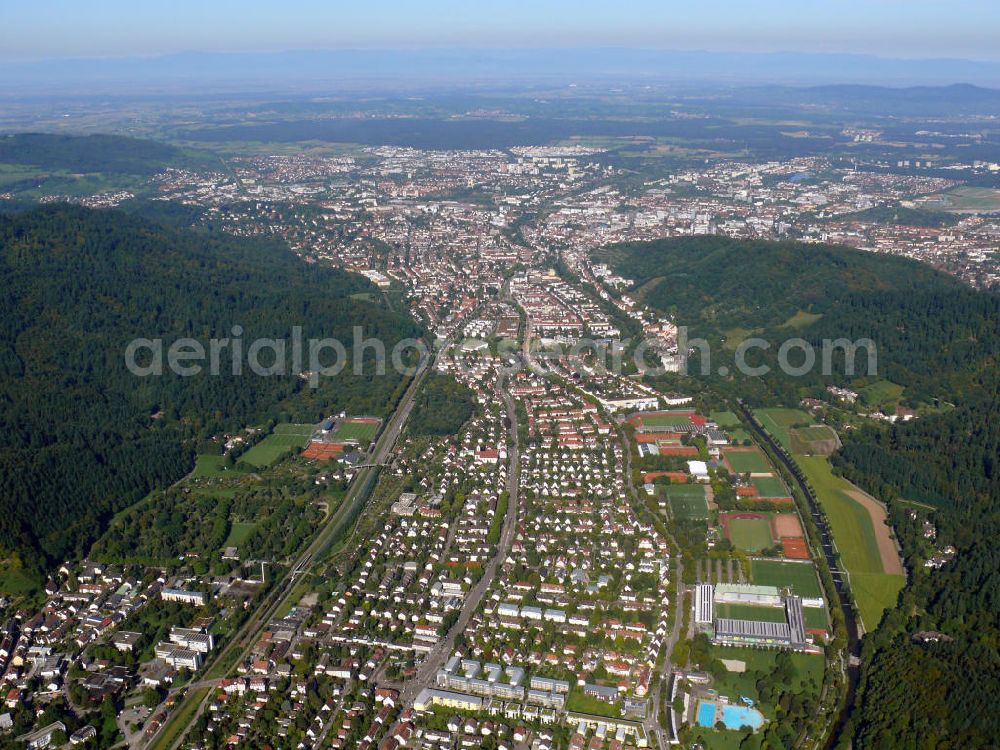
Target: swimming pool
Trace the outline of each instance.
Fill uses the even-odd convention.
[[[744,726],[749,726],[755,730],[761,727],[764,721],[762,714],[755,709],[737,705],[724,705],[722,711],[722,720],[727,729],[737,730]]]
[[[727,729],[738,730],[744,726],[749,726],[754,730],[760,729],[764,722],[764,717],[758,710],[744,706],[727,704],[722,706],[722,716],[721,720]],[[696,720],[699,726],[707,728],[714,728],[716,721],[717,703],[713,701],[703,701],[699,703]]]
[[[711,728],[715,726],[716,704],[710,701],[702,701],[699,705],[697,715],[697,722],[699,726]]]

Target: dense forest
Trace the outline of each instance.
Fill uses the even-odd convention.
[[[23,133],[0,136],[0,163],[29,165],[47,169],[62,169],[80,173],[94,172],[118,174],[150,175],[169,166],[175,166],[184,161],[186,154],[176,147],[152,141],[113,135],[96,134],[87,136],[62,135],[39,133]]]
[[[880,375],[904,387],[907,401],[948,404],[909,422],[873,423],[845,432],[843,447],[831,458],[837,471],[886,502],[911,576],[898,608],[889,612],[877,630],[864,639],[862,680],[855,709],[842,742],[864,750],[956,747],[993,748],[1000,736],[1000,717],[995,710],[1000,686],[1000,518],[1000,295],[968,289],[949,277],[912,261],[840,248],[702,237],[613,246],[597,254],[634,283],[635,294],[722,346],[727,336],[758,335],[776,341],[795,334],[816,345],[824,338],[868,336],[878,344]],[[846,385],[851,381],[836,369],[832,376],[792,377],[775,372],[763,378],[709,378],[712,389],[763,404],[794,404],[827,383]],[[956,547],[956,558],[939,569],[926,568],[924,562],[947,544]],[[924,519],[934,524],[937,536],[933,543],[924,534]]]
[[[889,613],[875,634],[865,640],[865,672],[854,718],[856,747],[864,749],[931,747],[993,748],[1000,737],[1000,715],[994,710],[1000,695],[1000,552],[995,542],[1000,536],[1000,375],[995,375],[990,393],[974,392],[950,411],[881,429],[871,428],[849,436],[834,463],[851,479],[889,503],[912,578],[897,609]],[[924,568],[923,562],[934,550],[923,535],[923,527],[914,522],[903,499],[929,503],[937,509],[928,515],[937,530],[936,546],[954,545],[957,558],[939,570]],[[924,643],[919,633],[941,633]]]
[[[169,485],[190,470],[197,439],[273,418],[309,422],[336,411],[382,414],[398,395],[403,378],[391,372],[376,378],[372,361],[360,374],[347,367],[335,377],[319,377],[315,389],[294,370],[288,343],[286,374],[260,377],[247,372],[248,345],[259,337],[289,340],[294,326],[302,326],[302,340],[331,337],[344,342],[350,360],[354,326],[388,344],[421,333],[407,317],[354,295],[375,292],[366,279],[333,269],[308,266],[277,241],[248,240],[165,227],[125,213],[53,205],[0,220],[0,518],[0,555],[11,565],[42,566],[85,551],[113,514],[158,488]],[[182,378],[164,367],[164,376],[136,377],[125,367],[126,344],[136,338],[163,338],[165,352],[178,337],[194,337],[208,349],[210,338],[242,340],[242,357],[222,349],[220,375],[210,375],[207,359],[202,374]],[[233,360],[242,361],[245,375],[232,375]],[[275,356],[265,348],[259,361],[269,365]]]
[[[430,372],[418,396],[410,419],[410,429],[414,434],[436,436],[453,435],[457,433],[474,412],[474,394],[470,389],[450,376],[436,372]]]
[[[867,352],[863,348],[856,359],[854,377],[845,373],[843,353],[835,350],[830,377],[823,375],[819,360],[824,340],[874,341],[878,376],[906,386],[906,400],[916,404],[947,399],[978,386],[995,366],[991,354],[1000,351],[1000,296],[971,290],[956,279],[913,260],[830,246],[787,242],[741,241],[714,235],[615,245],[598,251],[595,258],[607,262],[632,282],[643,302],[670,315],[679,325],[690,327],[690,337],[705,337],[712,346],[712,358],[731,364],[734,348],[744,337],[759,336],[771,344],[767,351],[751,350],[746,362],[771,366],[765,377],[706,374],[717,388],[759,404],[773,403],[775,399],[792,405],[832,383],[847,385],[858,376],[867,375]],[[791,337],[802,337],[817,354],[817,366],[803,376],[786,376],[777,369],[778,346]]]

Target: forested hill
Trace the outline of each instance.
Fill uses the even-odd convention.
[[[166,347],[179,337],[194,337],[208,346],[208,339],[231,337],[234,325],[243,327],[244,371],[248,343],[258,337],[289,338],[293,326],[302,326],[304,338],[338,337],[350,350],[353,325],[389,344],[421,333],[408,318],[366,298],[375,289],[362,277],[305,264],[279,242],[239,239],[165,227],[122,213],[53,205],[0,220],[0,558],[8,564],[47,564],[85,550],[113,513],[144,496],[151,488],[172,483],[193,467],[193,442],[209,434],[283,417],[309,422],[343,408],[359,413],[384,413],[401,386],[401,376],[354,375],[349,366],[337,377],[322,378],[317,390],[291,372],[283,376],[231,375],[231,356],[222,353],[222,375],[135,377],[125,367],[124,348],[133,338],[163,338]]]
[[[879,376],[906,387],[906,398],[915,404],[938,398],[948,399],[989,377],[993,361],[990,354],[1000,350],[1000,334],[996,322],[1000,314],[1000,296],[972,290],[953,277],[909,259],[863,252],[841,247],[788,242],[740,241],[715,235],[616,245],[596,251],[595,259],[608,262],[614,270],[634,282],[633,294],[649,305],[670,315],[678,324],[690,326],[692,336],[704,336],[717,345],[715,354],[729,354],[745,336],[759,335],[773,345],[760,359],[773,366],[778,346],[789,337],[803,337],[820,351],[823,340],[871,338],[877,346]],[[833,375],[825,378],[818,369],[804,377],[784,378],[775,370],[765,378],[746,378],[736,384],[742,395],[755,402],[776,398],[793,403],[830,383],[846,386],[852,379],[842,373],[841,361],[835,357]]]
[[[929,268],[905,260],[830,247],[738,241],[707,237],[616,246],[597,253],[621,274],[634,280],[637,296],[705,333],[729,338],[751,331],[776,342],[795,334],[815,343],[824,337],[868,335],[878,343],[880,373],[902,387],[915,404],[939,395],[954,405],[948,410],[932,410],[911,422],[874,424],[844,432],[844,447],[832,458],[837,470],[886,502],[906,559],[910,579],[899,605],[864,642],[861,690],[843,741],[863,750],[889,750],[925,747],[995,748],[1000,734],[1000,716],[995,709],[1000,692],[1000,437],[1000,297],[994,293],[974,291]],[[765,382],[713,380],[711,386],[790,404],[824,381],[775,376]],[[958,556],[939,570],[925,568],[924,561],[946,545],[954,545]],[[923,519],[929,519],[938,531],[934,544],[924,538]]]
[[[121,136],[98,134],[82,136],[36,133],[0,135],[0,163],[28,165],[49,169],[61,169],[77,172],[97,172],[119,174],[149,175],[169,166],[178,166],[187,156],[178,148],[167,144]]]

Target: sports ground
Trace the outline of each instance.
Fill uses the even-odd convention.
[[[769,474],[772,470],[763,454],[756,448],[727,448],[722,451],[726,464],[733,473]]]
[[[240,460],[258,467],[270,466],[282,454],[292,449],[305,447],[313,430],[313,426],[306,424],[283,424],[276,425],[273,432],[242,455]]]
[[[704,486],[696,484],[672,484],[664,488],[674,518],[681,521],[707,521],[709,516]]]

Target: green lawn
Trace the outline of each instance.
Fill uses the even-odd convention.
[[[775,560],[752,559],[750,573],[754,584],[782,588],[790,585],[796,594],[810,598],[820,597],[822,593],[815,569],[811,562],[790,562]]]
[[[716,658],[742,661],[746,663],[746,672],[742,673],[727,672],[725,676],[713,684],[720,694],[736,699],[743,695],[758,702],[759,696],[756,687],[756,677],[752,673],[756,671],[768,672],[773,669],[777,652],[773,650],[742,648],[723,646],[712,646],[712,653]],[[824,658],[819,655],[792,653],[791,657],[796,673],[789,687],[795,690],[801,690],[811,681],[818,686],[822,684],[824,665]]]
[[[727,463],[731,466],[733,471],[737,473],[767,473],[771,471],[771,468],[763,455],[759,450],[755,450],[738,451],[724,450],[723,453]]]
[[[791,496],[782,481],[778,477],[771,476],[769,477],[756,477],[752,478],[752,484],[756,489],[759,497],[763,499],[774,498],[785,498]]]
[[[5,564],[4,568],[0,574],[0,593],[10,596],[21,596],[33,593],[40,588],[43,581],[30,575],[22,568],[17,568],[9,567]]]
[[[597,698],[584,694],[582,687],[574,687],[570,692],[567,698],[566,707],[567,711],[583,713],[600,716],[619,718],[621,717],[621,713],[618,707],[607,703]]]
[[[739,549],[749,552],[757,552],[770,547],[774,544],[771,534],[770,523],[767,519],[731,519],[729,523],[729,537],[733,545]]]
[[[256,523],[252,522],[232,522],[230,532],[223,544],[223,548],[234,546],[238,547],[242,545],[256,527]]]
[[[795,456],[796,460],[815,490],[828,518],[842,564],[850,575],[851,588],[866,628],[873,629],[881,619],[883,610],[895,606],[898,593],[905,583],[905,576],[884,574],[871,517],[867,510],[845,493],[853,487],[845,480],[834,475],[827,459],[819,456]]]
[[[859,394],[863,396],[869,404],[878,406],[887,405],[895,405],[903,395],[904,387],[887,380],[880,379],[860,389]]]
[[[717,424],[723,429],[739,427],[741,423],[737,415],[730,411],[719,411],[717,412],[711,412],[709,418]]]
[[[198,455],[196,458],[196,466],[191,476],[194,478],[216,478],[235,475],[241,473],[233,467],[226,469],[224,456],[218,455]]]
[[[811,425],[815,422],[810,415],[798,409],[780,408],[755,409],[754,414],[767,431],[784,446],[786,450],[791,450],[791,440],[789,428],[795,425]]]
[[[708,521],[708,508],[703,485],[688,485],[678,484],[665,486],[664,490],[670,504],[672,515],[679,520],[687,520]]]

